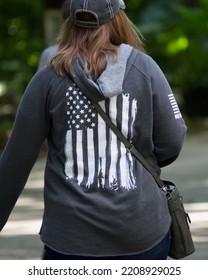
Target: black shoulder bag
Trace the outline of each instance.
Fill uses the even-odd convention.
[[[73,79],[75,83],[82,92],[84,94],[89,98],[93,106],[105,122],[130,152],[138,159],[154,178],[159,188],[166,193],[167,200],[170,214],[172,219],[171,226],[171,241],[169,253],[169,256],[174,259],[181,259],[193,253],[195,249],[189,225],[190,219],[184,208],[183,204],[183,200],[177,188],[174,183],[167,181],[161,180],[157,173],[153,169],[152,167],[146,160],[142,155],[126,138],[121,132],[114,124],[106,113],[102,109],[98,103],[93,101],[90,97],[92,96],[92,91],[97,91],[92,85],[88,84],[86,88],[86,77],[82,76],[80,69],[74,63],[74,69],[77,75]],[[128,67],[133,61],[136,55],[132,54],[128,63]]]

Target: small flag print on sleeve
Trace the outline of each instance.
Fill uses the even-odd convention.
[[[169,99],[174,113],[175,119],[179,119],[183,117],[182,116],[179,108],[175,98],[173,94],[169,94],[168,97]]]

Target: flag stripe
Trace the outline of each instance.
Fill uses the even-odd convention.
[[[73,167],[74,163],[73,165],[73,160],[72,156],[73,152],[73,147],[71,143],[72,143],[72,131],[70,130],[68,130],[66,136],[65,153],[66,157],[65,172],[66,176],[70,179],[74,176]]]
[[[88,160],[89,154],[88,149],[85,148],[88,146],[88,136],[87,138],[88,131],[85,129],[83,129],[83,135],[82,137],[83,139],[82,143],[82,147],[79,148],[82,148],[83,156],[83,171],[84,169],[83,176],[84,176],[82,180],[82,185],[86,185],[87,187],[87,179],[89,175],[89,164]]]
[[[110,154],[112,155],[111,160],[110,169],[109,176],[110,174],[109,180],[110,178],[111,185],[114,189],[114,184],[118,185],[117,178],[117,168],[116,170],[118,159],[118,153],[117,136],[110,130],[111,139],[110,144]],[[117,102],[117,97],[113,97],[109,105],[109,115],[111,119],[117,127],[116,118],[117,120],[117,110],[115,110]]]
[[[110,172],[110,166],[112,153],[111,155],[110,150],[111,137],[110,130],[108,126],[106,124],[106,150],[105,148],[106,154],[106,164],[105,171],[106,169],[105,178],[105,185],[109,186],[110,184],[109,176]],[[106,100],[105,103],[105,111],[108,116],[109,114],[109,105],[110,101],[108,100]],[[102,140],[101,144],[103,142]]]
[[[104,188],[105,184],[105,179],[104,174],[106,174],[106,155],[107,145],[107,141],[102,142],[104,141],[102,140],[107,138],[106,131],[106,125],[102,118],[98,114],[98,156],[99,160],[98,164],[98,168],[99,182],[101,187]],[[105,110],[104,106],[104,102],[100,103],[100,105],[103,109],[104,110]],[[102,145],[99,144],[102,143]]]
[[[128,127],[129,113],[129,97],[126,95],[123,96],[122,108],[122,112],[121,117],[122,115],[121,124],[121,130],[124,136],[127,137],[128,135],[128,130],[126,130],[129,126]],[[120,166],[121,170],[129,170],[128,162],[126,156],[127,151],[123,144],[121,142],[121,155]],[[128,189],[129,187],[128,177],[128,173],[126,172],[121,172],[121,186]],[[127,126],[126,124],[127,121]]]
[[[89,188],[91,184],[93,184],[95,176],[95,157],[94,140],[94,134],[93,129],[88,129],[87,134],[87,141],[88,159],[88,180],[87,185]]]
[[[83,140],[87,141],[84,139],[83,138],[83,131],[77,130],[76,135],[77,135],[76,148],[76,157],[77,155],[76,162],[76,168],[78,184],[81,184],[82,180],[83,182],[84,174],[84,167],[83,163],[84,163],[83,157],[83,153],[82,144]]]

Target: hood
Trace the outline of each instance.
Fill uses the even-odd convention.
[[[82,75],[83,68],[83,64],[78,60],[73,61],[73,67],[76,74],[73,78],[75,83],[87,96],[90,100],[94,102],[98,102],[107,98],[117,95],[121,94],[123,91],[123,84],[125,77],[126,72],[128,72],[127,66],[127,62],[131,53],[133,48],[130,45],[122,44],[118,49],[118,58],[115,63],[111,54],[107,58],[107,65],[105,69],[98,79],[94,81],[89,77],[85,75]]]
[[[123,90],[123,84],[125,76],[127,63],[129,57],[132,50],[131,46],[125,44],[121,44],[118,50],[118,57],[117,62],[114,62],[113,59],[112,55],[109,55],[107,65],[105,69],[98,79],[95,82],[88,78],[90,83],[94,85],[101,94],[106,98],[112,97],[112,96],[121,94]]]

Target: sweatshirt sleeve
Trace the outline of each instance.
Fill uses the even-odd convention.
[[[4,150],[0,159],[0,231],[3,228],[17,200],[25,185],[31,170],[37,158],[43,142],[47,136],[49,129],[49,119],[47,111],[47,102],[48,84],[45,72],[39,71],[33,78],[28,85],[19,106],[13,128],[11,136]]]
[[[179,154],[181,150],[185,139],[187,127],[186,126],[175,97],[165,76],[157,64],[151,59],[151,81],[153,96],[153,130],[154,152],[157,158],[159,166],[162,167],[170,164],[175,161]]]

